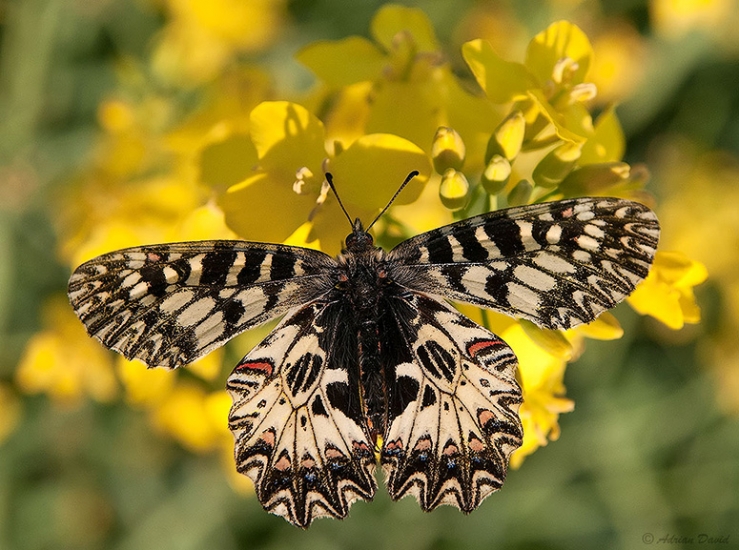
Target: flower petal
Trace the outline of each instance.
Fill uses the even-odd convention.
[[[416,47],[416,52],[436,52],[439,47],[432,24],[424,12],[420,9],[388,4],[379,9],[371,22],[370,31],[375,40],[388,51],[392,51],[395,46],[394,42],[398,33],[406,33],[410,34]]]
[[[323,123],[306,109],[300,105],[285,101],[276,101],[272,102],[263,102],[253,109],[250,116],[250,134],[257,151],[261,167],[274,175],[276,179],[290,184],[294,181],[296,172],[302,167],[306,167],[314,174],[322,174],[321,164],[326,156],[325,147],[325,135]]]
[[[523,64],[505,61],[493,49],[490,43],[481,39],[477,39],[466,43],[462,47],[462,53],[466,62],[479,84],[493,103],[502,104],[526,98],[529,90],[537,86],[535,80]]]
[[[553,79],[554,67],[564,59],[569,58],[577,64],[572,67],[571,84],[577,84],[583,82],[589,68],[593,53],[592,47],[585,33],[577,26],[567,21],[560,21],[554,23],[541,33],[537,34],[529,44],[526,54],[525,65],[541,85]]]
[[[676,330],[682,328],[685,323],[693,324],[700,321],[700,311],[695,301],[693,287],[703,282],[707,277],[707,270],[702,263],[691,260],[679,252],[665,252],[659,251],[656,255],[652,268],[648,276],[635,290],[627,300],[630,305],[642,315],[646,314],[656,318],[670,328]]]
[[[205,184],[220,190],[228,187],[246,179],[257,165],[258,160],[256,148],[248,135],[240,134],[233,134],[222,140],[208,144],[201,150],[199,159],[200,181]]]
[[[616,115],[614,106],[610,106],[603,111],[595,122],[594,131],[583,146],[579,160],[580,165],[620,161],[623,157],[625,146],[625,138],[622,127]]]
[[[259,173],[239,184],[228,189],[226,193],[218,196],[218,204],[223,210],[227,226],[244,239],[271,242],[281,242],[288,238],[301,224],[305,222],[315,199],[309,195],[297,195],[292,188],[282,184],[266,173]]]
[[[586,141],[593,133],[592,118],[586,107],[580,103],[576,103],[568,106],[563,109],[556,109],[548,100],[542,91],[537,89],[529,91],[529,96],[535,101],[544,116],[548,118],[554,126],[555,131],[560,138],[567,141],[578,143]]]
[[[332,161],[331,170],[337,182],[352,182],[342,187],[341,194],[343,202],[359,205],[373,212],[384,207],[410,172],[414,170],[419,172],[397,199],[397,204],[407,204],[416,200],[420,194],[431,172],[431,163],[424,151],[410,141],[391,134],[370,134],[357,139],[351,146]]]

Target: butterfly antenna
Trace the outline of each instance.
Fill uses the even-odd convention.
[[[409,173],[401,185],[395,193],[387,204],[377,216],[369,225],[364,231],[368,231],[388,209],[392,204],[398,196],[413,178],[419,175],[418,171],[414,170]]]
[[[351,226],[353,227],[353,222],[351,218],[343,204],[337,191],[334,185],[333,180],[332,174],[329,172],[325,172],[325,179],[337,200],[340,207],[343,212],[348,220]]]

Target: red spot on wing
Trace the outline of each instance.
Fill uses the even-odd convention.
[[[481,340],[472,343],[468,346],[467,351],[471,357],[475,357],[482,351],[494,346],[498,346],[502,344],[502,341],[498,340]]]
[[[247,370],[254,371],[258,371],[262,373],[267,377],[271,376],[273,371],[274,365],[270,362],[263,360],[258,360],[254,361],[250,361],[244,362],[240,364],[235,369],[241,371]]]

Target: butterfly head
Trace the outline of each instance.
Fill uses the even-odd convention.
[[[390,200],[365,230],[359,218],[356,218],[352,225],[353,231],[345,240],[346,246],[346,251],[354,253],[360,253],[375,250],[381,250],[374,247],[373,238],[367,231],[378,221],[391,205],[400,193],[413,178],[419,175],[419,172],[414,170],[410,172],[404,181]],[[342,211],[351,223],[351,218],[343,204],[339,195],[336,190],[331,173],[327,172],[325,174],[327,184],[333,192]]]
[[[374,245],[373,237],[369,233],[364,230],[361,220],[357,217],[353,224],[353,231],[345,238],[346,250],[348,251],[356,253],[373,249]]]

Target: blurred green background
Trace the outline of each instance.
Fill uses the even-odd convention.
[[[447,507],[425,515],[411,498],[393,504],[380,488],[375,503],[356,503],[346,521],[321,520],[305,533],[264,512],[254,497],[232,489],[217,453],[194,453],[152,428],[144,413],[119,399],[101,403],[87,398],[70,406],[19,389],[15,372],[29,338],[43,327],[42,305],[52,294],[65,292],[69,269],[57,254],[56,210],[70,183],[91,158],[100,137],[98,108],[118,88],[122,60],[147,67],[164,31],[187,2],[115,0],[5,0],[0,7],[0,550],[72,549],[403,548],[638,548],[693,537],[685,546],[700,545],[701,534],[725,541],[716,547],[739,547],[739,320],[739,131],[739,8],[733,0],[697,2],[624,0],[615,2],[576,1],[522,2],[431,1],[407,3],[425,9],[452,56],[475,14],[489,14],[492,41],[530,37],[557,19],[566,18],[581,26],[595,43],[609,37],[629,58],[629,71],[619,75],[612,93],[628,140],[626,161],[649,165],[667,245],[707,264],[710,279],[697,290],[703,321],[674,333],[624,307],[616,309],[627,336],[614,342],[589,342],[586,353],[568,369],[565,382],[576,411],[561,416],[562,435],[511,472],[504,488],[468,517]],[[297,49],[314,40],[366,33],[379,1],[297,0],[273,3],[280,31],[261,45],[240,46],[236,59],[266,68],[280,89],[306,88],[311,76],[291,58]],[[145,84],[183,109],[198,99],[199,83],[175,84],[160,78]],[[498,30],[493,23],[502,15],[516,26]]]

